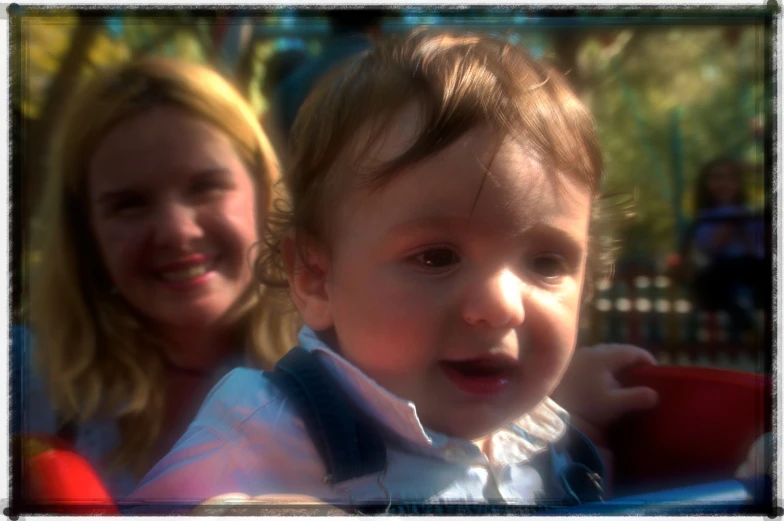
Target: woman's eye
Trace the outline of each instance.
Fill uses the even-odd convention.
[[[414,257],[417,262],[429,268],[436,269],[449,267],[460,262],[460,259],[457,253],[450,249],[444,248],[440,248],[430,250],[420,253]]]
[[[192,189],[195,194],[201,195],[205,195],[218,193],[223,191],[228,187],[223,183],[215,181],[202,181],[193,185]]]
[[[147,201],[143,197],[139,196],[140,197],[129,197],[115,201],[108,208],[110,215],[114,215],[127,214],[144,207]]]
[[[565,276],[570,272],[569,267],[566,261],[562,256],[554,254],[549,254],[547,255],[541,255],[532,260],[531,267],[540,276],[547,279],[556,279]]]

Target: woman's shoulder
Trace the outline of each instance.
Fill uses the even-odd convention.
[[[13,404],[14,409],[12,430],[17,433],[35,433],[53,435],[57,433],[57,415],[52,405],[45,379],[34,363],[35,341],[34,336],[27,326],[16,325],[11,328],[11,353]]]
[[[14,410],[12,431],[16,434],[54,436],[71,445],[80,453],[87,451],[88,455],[94,452],[102,454],[116,443],[115,426],[114,421],[91,420],[75,423],[69,422],[64,425],[51,399],[51,393],[45,377],[34,362],[36,345],[34,336],[30,330],[24,326],[13,326],[12,331],[12,353]]]
[[[89,420],[64,426],[50,399],[49,389],[45,378],[40,372],[34,362],[36,345],[34,335],[30,329],[22,325],[14,325],[11,332],[12,352],[13,423],[11,432],[28,436],[55,436],[68,444],[90,463],[114,496],[120,497],[130,492],[137,482],[128,472],[109,471],[102,463],[105,456],[116,447],[119,440],[116,424],[112,421]]]

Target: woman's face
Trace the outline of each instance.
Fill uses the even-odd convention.
[[[163,328],[178,327],[204,328],[217,324],[251,282],[247,253],[259,239],[254,182],[228,136],[210,124],[178,108],[160,106],[128,119],[111,130],[99,144],[89,163],[88,182],[91,226],[105,266],[117,291],[140,313]]]

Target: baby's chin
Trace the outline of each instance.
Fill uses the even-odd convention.
[[[532,409],[529,407],[501,410],[486,407],[482,408],[469,407],[448,418],[442,417],[436,420],[423,423],[427,428],[454,438],[462,439],[471,442],[482,440],[515,422]]]

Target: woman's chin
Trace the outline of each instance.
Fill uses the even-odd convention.
[[[227,314],[228,310],[227,306],[186,306],[188,307],[178,309],[173,313],[168,313],[162,317],[157,321],[164,327],[168,327],[176,329],[191,329],[195,331],[202,331],[218,325]]]

